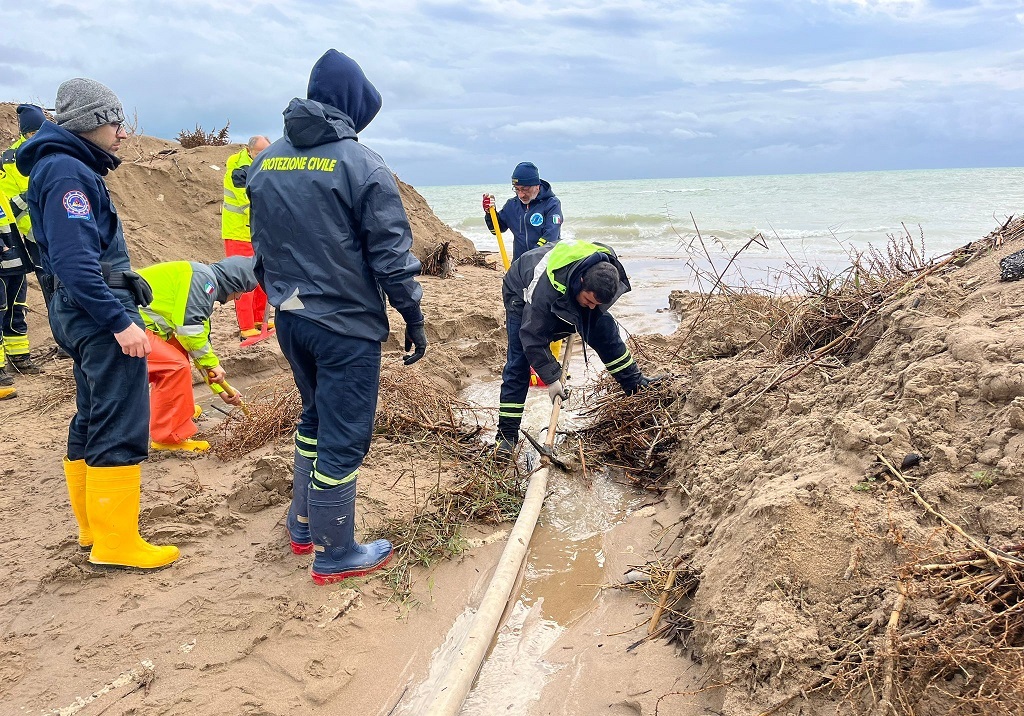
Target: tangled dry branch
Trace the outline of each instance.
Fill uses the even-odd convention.
[[[459,453],[481,429],[477,408],[429,382],[418,373],[394,362],[387,362],[382,367],[374,435],[397,439],[425,436],[445,445],[453,452]],[[213,452],[223,460],[234,459],[293,432],[301,410],[301,398],[291,379],[280,377],[246,390],[246,408],[233,410],[210,437]]]
[[[669,409],[682,394],[682,385],[678,380],[668,379],[657,382],[631,396],[623,396],[619,388],[610,381],[597,394],[592,406],[581,413],[588,426],[579,432],[587,455],[595,455],[600,463],[622,469],[629,480],[646,489],[658,489],[666,475],[665,467],[678,441],[679,425]]]

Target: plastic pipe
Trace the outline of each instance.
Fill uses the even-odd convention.
[[[437,688],[436,695],[426,716],[457,716],[474,683],[497,631],[503,614],[517,580],[546,495],[549,468],[545,465],[531,476],[523,505],[467,635],[456,656],[455,661]],[[545,445],[553,447],[561,400],[555,399]],[[565,351],[562,363],[562,374],[566,374],[573,339],[572,335],[565,341]]]

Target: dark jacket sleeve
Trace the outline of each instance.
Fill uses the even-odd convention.
[[[599,310],[585,310],[587,319],[582,332],[584,341],[596,351],[606,368],[615,380],[628,392],[636,386],[641,376],[641,371],[621,336],[617,322],[610,314]]]
[[[424,322],[421,306],[422,288],[415,278],[420,273],[421,263],[412,253],[412,233],[397,185],[391,172],[384,166],[373,171],[360,190],[359,213],[358,217],[365,255],[372,273],[393,307],[402,315],[407,324]]]
[[[46,192],[40,196],[41,212],[50,266],[55,276],[64,284],[74,300],[100,325],[115,333],[125,330],[133,322],[126,309],[114,295],[103,280],[99,261],[103,250],[96,218],[97,208],[105,205],[106,198],[99,196],[94,182],[71,176],[47,184]],[[65,206],[65,199],[71,192],[83,193],[90,204],[88,216],[73,214]]]
[[[248,167],[240,167],[233,170],[231,174],[231,179],[233,186],[237,189],[242,189],[246,188],[247,172]]]
[[[549,301],[542,297],[538,297],[539,289],[534,294],[533,302],[524,304],[520,335],[524,351],[531,365],[542,380],[549,384],[561,378],[561,366],[551,351],[550,344],[555,336],[558,324],[567,327],[553,312]]]
[[[562,219],[560,200],[553,196],[549,208],[545,213],[544,224],[540,233],[540,238],[544,239],[544,243],[537,242],[536,246],[543,246],[543,245],[557,242],[560,238],[560,234]]]

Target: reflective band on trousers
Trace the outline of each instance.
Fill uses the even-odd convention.
[[[317,443],[316,439],[305,436],[296,431],[294,436],[295,448],[300,455],[311,459],[315,459],[317,454]]]
[[[524,412],[525,404],[509,403],[500,403],[498,416],[500,417],[522,418]]]
[[[340,479],[331,477],[319,472],[314,465],[312,477],[313,481],[332,487],[337,487],[346,484],[355,480],[358,474],[359,470],[357,469]]]

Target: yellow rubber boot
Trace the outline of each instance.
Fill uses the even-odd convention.
[[[151,450],[160,451],[176,451],[199,452],[204,452],[210,450],[210,443],[204,440],[195,440],[187,439],[179,443],[167,443],[151,442]]]
[[[120,566],[147,569],[162,567],[174,562],[179,556],[179,549],[175,546],[156,546],[145,541],[138,533],[141,469],[138,465],[111,467],[87,467],[86,477],[87,487],[86,495],[88,516],[94,539],[89,561],[94,564]]]
[[[17,393],[15,388],[11,386],[0,386],[0,400],[3,400],[11,398],[17,397]]]
[[[80,547],[89,548],[94,542],[87,515],[86,502],[86,465],[84,459],[71,461],[65,456],[63,460],[63,467],[72,510],[78,526],[78,540]]]
[[[197,420],[202,414],[202,407],[198,404],[194,404],[193,420]]]

